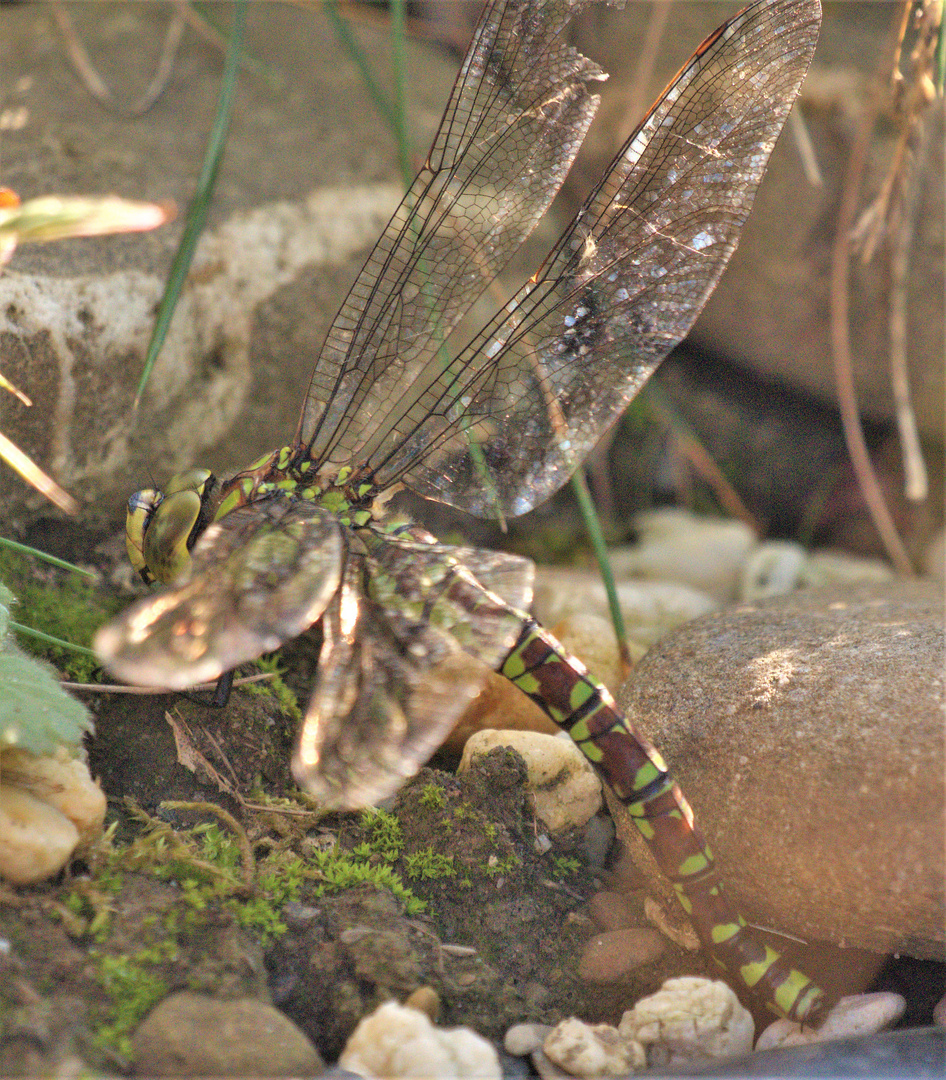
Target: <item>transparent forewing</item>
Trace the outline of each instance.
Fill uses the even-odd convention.
[[[479,690],[486,670],[474,664],[449,628],[416,609],[417,596],[408,584],[406,595],[390,602],[385,584],[381,582],[382,603],[370,596],[377,573],[386,576],[374,560],[352,556],[341,590],[323,619],[324,638],[317,676],[293,758],[293,773],[297,782],[330,808],[357,808],[377,801],[395,792],[404,779],[414,774],[440,744],[465,706]],[[499,644],[493,635],[494,648],[510,648],[513,622],[509,622]],[[484,628],[479,638],[490,636]]]
[[[398,427],[399,442],[372,461],[383,483],[403,477],[415,491],[485,516],[522,513],[544,500],[565,481],[602,432],[624,410],[645,379],[691,326],[732,255],[772,148],[796,96],[814,50],[820,21],[819,0],[764,0],[748,8],[703,43],[620,153],[539,272],[438,378],[419,391]]]
[[[132,683],[181,689],[209,679],[276,648],[307,630],[320,616],[339,587],[344,551],[340,524],[334,516],[315,506],[277,494],[234,511],[206,530],[194,549],[190,575],[184,583],[141,600],[98,632],[94,646],[104,663],[120,677]]]
[[[587,0],[527,0],[517,4],[491,3],[485,11],[463,65],[426,164],[375,247],[331,327],[310,384],[297,437],[318,461],[363,461],[408,404],[404,401],[415,381],[424,384],[443,369],[439,346],[452,328],[534,228],[564,179],[598,104],[587,84],[601,78],[601,70],[560,39],[569,17]]]

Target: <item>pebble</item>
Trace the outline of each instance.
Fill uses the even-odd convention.
[[[603,806],[601,783],[588,761],[568,736],[552,736],[537,732],[484,730],[471,736],[466,743],[458,771],[467,771],[477,757],[484,756],[497,746],[514,748],[522,757],[527,767],[527,786],[534,798],[536,814],[552,833],[575,827],[583,827]]]
[[[324,1068],[324,1064],[312,1043],[286,1016],[270,1005],[254,999],[221,1001],[201,994],[180,991],[166,998],[151,1011],[132,1036],[133,1056],[140,1074],[161,1077],[221,1077],[318,1075]]]
[[[406,997],[403,1003],[405,1007],[416,1009],[424,1014],[434,1023],[439,1022],[441,1010],[441,1000],[436,990],[429,986],[420,986]]]
[[[886,992],[851,995],[840,999],[817,1028],[803,1027],[795,1022],[784,1019],[776,1020],[761,1033],[756,1044],[757,1051],[816,1043],[853,1036],[871,1035],[891,1027],[905,1013],[906,1001],[900,994]]]
[[[623,1038],[636,1040],[646,1047],[648,1065],[677,1065],[745,1054],[752,1050],[754,1023],[751,1015],[741,1004],[733,991],[725,983],[698,977],[668,979],[658,992],[642,999],[622,1016],[618,1029]]]
[[[616,892],[604,890],[598,892],[591,897],[588,904],[590,916],[601,931],[610,931],[621,930],[634,926],[637,920],[637,915],[633,906],[623,894]]]
[[[78,843],[78,831],[67,817],[40,799],[13,785],[1,785],[0,790],[0,877],[16,885],[34,884],[54,875],[68,862]]]
[[[886,583],[896,581],[896,574],[889,564],[878,558],[855,556],[845,552],[826,550],[820,550],[810,554],[800,576],[799,586],[821,588],[834,585],[851,584]]]
[[[712,597],[689,586],[667,581],[619,581],[616,585],[620,605],[634,653],[634,646],[649,647],[673,628],[716,609],[719,605]],[[607,597],[598,572],[554,567],[537,567],[533,609],[538,620],[545,626],[554,626],[573,614],[593,614],[603,619],[609,619]]]
[[[579,976],[584,982],[600,984],[618,982],[635,970],[660,958],[665,950],[665,940],[659,932],[650,928],[632,927],[599,934],[590,939],[585,946],[579,964]]]
[[[87,847],[102,831],[107,800],[99,785],[92,779],[85,761],[63,747],[51,755],[37,755],[21,749],[7,749],[0,753],[0,775],[4,779],[0,789],[0,877],[19,885],[37,883],[59,872],[77,851]]]
[[[613,1026],[606,1024],[587,1024],[573,1016],[557,1024],[544,1040],[542,1050],[551,1061],[572,1076],[585,1077],[620,1076],[645,1066],[646,1057],[643,1045],[631,1038],[624,1038]]]
[[[589,869],[593,872],[601,871],[606,865],[609,855],[614,845],[615,831],[613,819],[605,811],[590,818],[585,827],[581,842],[581,853]]]
[[[619,697],[630,719],[654,740],[669,763],[725,871],[726,881],[750,921],[794,936],[825,939],[839,945],[939,959],[943,952],[944,806],[943,713],[943,598],[940,584],[919,580],[827,590],[805,590],[772,600],[738,606],[682,628],[648,653]],[[616,820],[619,835],[631,851],[640,850],[637,832],[621,813]],[[641,869],[650,876],[649,854],[640,860]]]
[[[755,601],[786,594],[797,588],[807,559],[806,551],[801,545],[791,541],[764,541],[750,552],[742,568],[737,591],[738,599],[746,601]]]
[[[530,1056],[531,1064],[541,1080],[574,1080],[573,1074],[566,1071],[549,1059],[542,1049],[534,1050]]]
[[[507,1030],[504,1039],[504,1048],[507,1053],[517,1057],[525,1057],[541,1047],[545,1038],[552,1029],[551,1025],[535,1023],[520,1023],[514,1025]]]
[[[339,1065],[366,1078],[400,1078],[435,1077],[441,1080],[472,1078],[479,1080],[501,1080],[502,1073],[497,1052],[492,1044],[468,1028],[441,1029],[434,1026],[426,1013],[388,1001],[359,1022],[339,1058]]]
[[[733,599],[744,562],[757,543],[757,537],[753,529],[739,520],[697,516],[682,508],[665,507],[639,514],[633,519],[638,541],[634,545],[612,550],[609,555],[614,575],[619,578],[634,577],[650,580],[668,580],[691,586],[723,603]]]

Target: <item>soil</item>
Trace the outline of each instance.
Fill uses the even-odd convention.
[[[534,816],[521,759],[511,751],[495,751],[466,774],[424,768],[381,812],[325,816],[293,788],[287,763],[299,715],[265,682],[261,688],[237,687],[225,708],[211,708],[197,696],[85,694],[97,726],[87,745],[90,766],[109,799],[106,837],[57,879],[31,888],[0,887],[0,935],[10,946],[0,957],[0,1075],[37,1075],[78,1064],[119,1074],[135,1073],[133,1032],[154,1005],[178,989],[274,1003],[308,1035],[326,1061],[334,1061],[359,1019],[389,998],[402,1000],[422,986],[438,994],[442,1024],[467,1026],[498,1041],[511,1024],[522,1021],[555,1022],[568,1015],[615,1023],[625,1008],[675,974],[715,974],[702,957],[668,943],[664,956],[615,984],[586,986],[576,974],[583,947],[596,931],[585,902],[595,890],[614,883],[587,831],[549,837]],[[834,949],[812,960],[814,974],[843,970],[848,989],[895,989],[908,997],[907,1023],[926,1024],[942,991],[943,965],[894,960],[874,979],[881,957]],[[318,657],[319,635],[310,632],[283,650],[280,661],[288,686],[303,703]],[[57,553],[80,560],[89,556],[108,581],[123,561],[114,539],[74,531]],[[112,586],[80,594],[88,633],[125,601]],[[65,623],[70,622],[70,575],[47,568],[37,571],[43,591],[54,590]],[[626,894],[641,926],[648,925],[640,889]],[[30,591],[4,564],[3,576],[21,597]],[[856,986],[849,979],[856,961],[865,969]]]
[[[583,904],[608,876],[597,859],[589,866],[584,832],[548,837],[525,788],[525,766],[513,751],[495,751],[466,774],[424,768],[381,813],[321,815],[292,785],[287,762],[297,720],[284,712],[271,691],[237,688],[224,709],[184,695],[86,695],[97,724],[88,746],[90,767],[109,797],[106,838],[53,882],[0,892],[0,934],[11,946],[0,959],[0,1075],[32,1075],[77,1059],[95,1069],[133,1073],[133,1032],[152,1006],[177,989],[273,1002],[304,1030],[327,1061],[334,1061],[359,1019],[383,1002],[427,985],[439,995],[442,1024],[464,1024],[496,1040],[516,1021],[555,1022],[567,1015],[616,1022],[623,1008],[674,974],[703,972],[703,959],[670,945],[660,964],[641,968],[627,982],[605,988],[584,985],[576,974],[583,945],[596,931]],[[320,644],[311,634],[294,643],[284,658],[288,681],[305,690]],[[644,926],[642,892],[631,899]]]

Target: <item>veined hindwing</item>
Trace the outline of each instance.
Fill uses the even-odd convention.
[[[430,542],[421,529],[399,536],[363,529],[364,553],[350,553],[341,586],[322,619],[323,641],[317,675],[293,759],[294,778],[326,805],[342,808],[360,807],[391,794],[427,760],[481,687],[488,668],[495,668],[511,647],[522,625],[522,614],[508,604],[529,602],[533,565],[524,559],[499,553],[455,548]]]

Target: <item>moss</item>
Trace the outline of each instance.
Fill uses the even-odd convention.
[[[337,892],[363,885],[370,885],[388,890],[404,904],[406,915],[417,915],[426,908],[426,903],[414,895],[390,865],[384,863],[375,864],[357,857],[353,858],[336,849],[314,853],[313,860],[314,866],[321,878],[321,882],[315,889],[316,896],[329,892]]]
[[[421,805],[428,809],[435,810],[443,810],[446,806],[446,798],[443,789],[437,784],[430,782],[425,784],[421,791],[420,800]]]
[[[484,872],[489,876],[498,876],[514,873],[521,865],[521,860],[516,854],[510,854],[502,858],[492,854],[488,859],[484,868]]]
[[[394,813],[372,808],[364,810],[360,816],[360,824],[367,834],[367,843],[369,852],[378,855],[386,861],[393,862],[399,857],[404,845],[403,831],[400,822]]]
[[[171,941],[153,943],[133,954],[119,955],[89,951],[95,966],[95,978],[112,1003],[107,1015],[96,1025],[94,1039],[100,1047],[112,1049],[126,1057],[131,1057],[130,1034],[152,1008],[168,994],[169,988],[166,982],[154,969],[177,957],[177,944]]]
[[[92,581],[83,575],[55,569],[46,565],[32,565],[31,561],[4,548],[0,548],[0,580],[4,581],[17,597],[16,620],[24,625],[82,647],[90,649],[93,632],[124,605],[119,598],[109,597]],[[22,634],[17,634],[19,644],[29,652],[52,663],[72,681],[81,682],[92,681],[100,667],[96,658]]]
[[[254,683],[244,683],[241,690],[256,696],[268,696],[275,700],[281,712],[294,721],[301,723],[303,718],[302,711],[297,697],[282,678],[281,654],[277,652],[260,658],[256,662],[259,671],[271,675],[270,679]]]
[[[582,864],[580,860],[576,858],[565,856],[554,856],[552,860],[552,873],[557,877],[563,878],[580,872],[582,868]]]
[[[404,859],[406,876],[413,880],[423,879],[430,880],[455,876],[456,872],[453,856],[445,856],[428,846],[416,852],[405,855]]]

